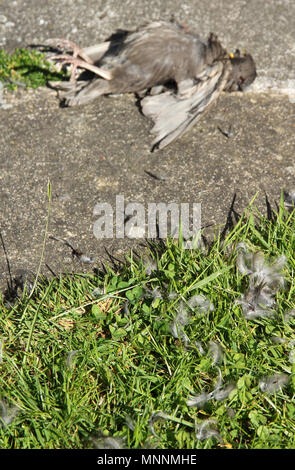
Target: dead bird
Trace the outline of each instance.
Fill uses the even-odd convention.
[[[141,99],[142,113],[154,120],[154,126],[151,132],[156,135],[152,146],[164,147],[188,130],[218,98],[222,91],[241,91],[253,82],[256,76],[255,62],[250,54],[242,54],[238,51],[233,55],[226,52],[215,34],[211,33],[206,41],[202,41],[199,35],[176,23],[161,21],[156,21],[138,28],[134,31],[119,31],[110,37],[106,42],[83,49],[64,39],[50,40],[56,47],[67,51],[71,50],[73,55],[61,54],[51,58],[63,64],[72,64],[71,78],[69,82],[50,83],[52,87],[61,91],[60,98],[67,107],[84,104],[102,95],[128,93],[137,93]],[[89,79],[83,71],[76,77],[78,68],[86,69],[96,75]]]

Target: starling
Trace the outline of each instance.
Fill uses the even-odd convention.
[[[72,51],[73,55],[62,54],[52,57],[62,64],[73,64],[70,82],[51,83],[52,86],[60,91],[60,98],[67,107],[84,104],[102,95],[128,93],[135,93],[140,97],[142,113],[154,121],[154,126],[151,131],[155,136],[153,147],[163,148],[189,129],[216,100],[223,91],[241,91],[255,80],[257,70],[251,54],[242,54],[238,51],[233,55],[226,52],[215,34],[211,33],[206,41],[202,41],[199,35],[176,23],[161,21],[157,21],[142,26],[134,31],[119,30],[103,43],[83,49],[67,40],[52,40],[58,48]],[[77,67],[92,72],[92,77],[83,71],[77,78]]]

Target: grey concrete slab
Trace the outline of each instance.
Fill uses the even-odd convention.
[[[52,186],[52,200],[48,233],[56,237],[68,239],[74,246],[101,260],[106,260],[105,247],[116,256],[122,256],[129,247],[139,244],[130,240],[97,240],[93,234],[93,208],[97,202],[109,202],[115,208],[115,195],[124,195],[126,202],[200,202],[202,206],[202,224],[223,224],[234,194],[237,193],[236,210],[243,210],[255,193],[260,191],[257,201],[262,207],[265,191],[272,202],[279,200],[281,189],[294,187],[295,111],[292,90],[295,66],[295,3],[286,1],[215,1],[210,2],[148,1],[65,1],[16,1],[0,2],[0,46],[10,50],[31,43],[41,42],[50,37],[67,37],[85,46],[101,41],[118,28],[131,28],[147,20],[160,18],[169,19],[171,15],[206,37],[210,31],[215,31],[229,50],[246,48],[255,58],[260,78],[247,94],[223,94],[219,101],[190,132],[163,150],[151,153],[151,123],[139,113],[132,95],[109,98],[104,97],[80,108],[60,108],[54,91],[44,88],[32,91],[20,90],[14,94],[6,93],[6,100],[13,106],[8,109],[0,108],[0,224],[13,273],[20,268],[36,271],[39,262],[48,206],[46,191],[48,180]],[[86,270],[90,267],[72,262],[70,249],[55,241],[48,239],[42,269],[47,274],[46,262],[57,272],[64,270]],[[4,254],[0,254],[0,271],[3,285],[7,271]],[[233,137],[227,139],[219,130],[232,126]],[[158,175],[158,180],[149,174]]]

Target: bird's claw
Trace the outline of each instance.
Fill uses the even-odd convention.
[[[57,49],[60,49],[66,51],[72,51],[73,55],[73,57],[79,57],[88,63],[93,64],[93,62],[90,58],[83,50],[83,49],[73,42],[67,39],[56,38],[52,38],[52,39],[47,40],[47,43],[56,46]]]
[[[59,63],[62,65],[69,64],[72,65],[70,81],[72,82],[76,80],[76,75],[77,67],[86,68],[81,64],[88,64],[93,65],[93,61],[89,57],[80,47],[73,42],[67,39],[55,38],[50,39],[46,42],[53,45],[59,49],[66,51],[72,51],[73,55],[63,54],[58,55],[50,58],[52,60],[63,61]]]
[[[48,58],[51,60],[56,61],[59,65],[61,67],[64,65],[71,65],[71,72],[70,81],[72,82],[76,80],[76,73],[78,65],[78,62],[80,62],[80,60],[70,55],[64,54],[53,56]]]
[[[76,71],[78,67],[84,69],[88,70],[103,78],[107,80],[112,80],[112,75],[110,71],[102,69],[103,68],[98,67],[91,63],[85,61],[76,57],[65,54],[61,54],[59,55],[50,57],[51,60],[55,60],[59,62],[60,60],[60,64],[63,65],[69,64],[72,65],[71,75],[70,82],[75,80]]]

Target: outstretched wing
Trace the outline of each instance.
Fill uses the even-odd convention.
[[[190,129],[194,124],[202,115],[216,100],[225,87],[231,68],[229,61],[225,63],[221,62],[217,62],[212,65],[207,67],[203,73],[194,80],[186,80],[178,84],[178,93],[167,91],[155,96],[148,96],[142,99],[141,104],[143,113],[154,121],[154,126],[151,131],[156,136],[153,142],[153,147],[163,148]]]

